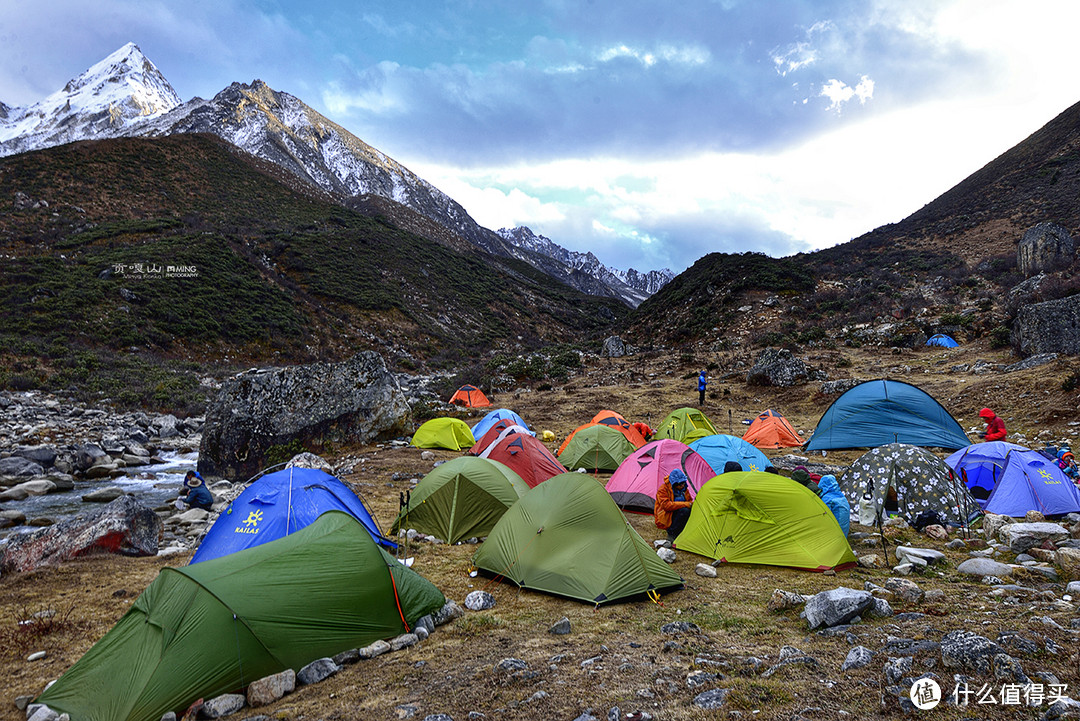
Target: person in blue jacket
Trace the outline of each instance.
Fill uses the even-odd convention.
[[[846,497],[840,489],[835,476],[831,475],[823,475],[818,482],[821,498],[832,512],[847,537],[850,527],[850,506]]]
[[[702,370],[699,375],[697,388],[699,393],[699,406],[704,405],[706,387],[707,385],[706,371]]]
[[[184,482],[185,494],[181,496],[179,500],[186,504],[191,508],[200,508],[204,510],[210,511],[214,502],[214,498],[212,494],[205,485],[201,476],[197,471],[188,471]]]

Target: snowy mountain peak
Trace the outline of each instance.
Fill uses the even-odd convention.
[[[36,104],[23,108],[7,108],[7,118],[0,118],[0,155],[8,155],[30,149],[51,146],[83,139],[117,136],[135,124],[163,114],[180,105],[180,99],[169,83],[134,43],[128,43],[69,82],[61,89]]]

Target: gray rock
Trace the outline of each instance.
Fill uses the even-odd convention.
[[[424,717],[423,721],[454,721],[450,715],[443,713],[438,713],[436,714],[430,714]]]
[[[557,635],[565,635],[571,633],[571,622],[567,617],[563,617],[548,629],[549,633]]]
[[[56,448],[48,445],[37,445],[35,446],[22,446],[14,449],[12,455],[30,460],[46,469],[51,468],[57,459],[58,453]],[[1,471],[0,475],[5,475]]]
[[[888,618],[894,616],[894,612],[889,601],[883,598],[874,597],[873,602],[866,612],[867,615],[872,618]]]
[[[727,696],[730,692],[730,689],[715,689],[698,694],[693,700],[691,704],[695,707],[707,710],[717,710],[723,707]]]
[[[1013,523],[1002,526],[997,534],[1001,541],[1009,546],[1010,550],[1015,553],[1023,553],[1034,547],[1041,545],[1045,541],[1055,542],[1071,538],[1068,529],[1056,523],[1044,522],[1037,522],[1033,523]]]
[[[477,590],[469,593],[466,597],[464,604],[466,609],[474,611],[486,610],[494,607],[496,603],[495,599],[491,594],[484,591]]]
[[[415,623],[415,629],[413,630],[424,629],[429,634],[434,632],[436,624],[432,615],[430,613],[419,618]]]
[[[660,629],[661,633],[665,635],[678,635],[686,633],[700,633],[700,629],[695,623],[684,621],[676,621],[668,623],[662,625]]]
[[[518,671],[524,671],[527,667],[527,663],[523,660],[511,657],[509,658],[505,658],[496,663],[494,667],[497,670],[512,673]]]
[[[244,707],[246,702],[245,696],[241,694],[224,694],[208,700],[204,704],[200,712],[203,717],[213,719],[220,718],[235,713]]]
[[[946,559],[945,554],[934,549],[929,549],[904,546],[898,546],[895,550],[896,557],[900,561],[918,559],[922,561],[921,565],[925,566],[929,564],[944,563]]]
[[[296,681],[301,685],[310,685],[321,681],[338,672],[340,668],[331,658],[325,657],[311,662],[303,667],[296,675]]]
[[[464,615],[464,610],[452,600],[447,600],[442,609],[436,612],[433,617],[434,625],[440,626]]]
[[[1051,353],[1043,353],[1031,356],[1021,361],[1005,366],[1002,372],[1008,373],[1037,367],[1051,363],[1058,358],[1058,353],[1053,352]]]
[[[914,657],[908,656],[898,658],[890,657],[888,661],[883,668],[883,673],[889,685],[897,684],[903,677],[911,672]]]
[[[993,656],[992,661],[994,676],[998,681],[1017,683],[1025,685],[1030,682],[1021,665],[1017,660],[1008,654],[1004,653],[998,653]]]
[[[695,566],[695,574],[704,577],[714,578],[717,577],[717,571],[715,567],[709,564],[700,563]]]
[[[392,651],[397,651],[410,646],[414,645],[419,642],[419,637],[414,633],[403,633],[389,641]]]
[[[27,710],[27,721],[57,721],[59,718],[59,714],[45,705],[41,704],[31,704]]]
[[[333,656],[332,661],[339,666],[355,663],[360,660],[360,648],[353,648],[339,653]]]
[[[687,687],[692,689],[700,687],[713,682],[719,677],[719,674],[700,670],[692,671],[687,675],[686,682]]]
[[[38,463],[30,459],[18,456],[11,456],[6,458],[0,458],[0,476],[19,477],[30,477],[43,475],[45,471],[44,467]]]
[[[249,685],[246,691],[246,700],[248,705],[254,707],[268,704],[278,700],[295,689],[296,679],[296,673],[291,669],[256,680]]]
[[[830,627],[847,623],[858,616],[873,604],[873,597],[869,592],[842,587],[818,593],[810,597],[806,603],[804,613],[810,629],[815,629],[821,626]]]
[[[858,645],[850,649],[841,667],[841,672],[845,672],[852,669],[864,668],[873,660],[874,652],[863,645]]]
[[[768,609],[775,612],[797,607],[806,603],[806,598],[800,594],[775,588],[767,604]]]
[[[1068,230],[1056,224],[1048,222],[1040,222],[1026,230],[1017,247],[1017,268],[1028,278],[1040,272],[1050,272],[1068,268],[1075,260],[1076,246]]]
[[[362,352],[342,363],[324,363],[243,373],[223,383],[218,396],[207,412],[200,445],[198,466],[203,475],[215,475],[233,478],[248,478],[264,465],[265,454],[271,447],[299,441],[309,448],[317,448],[325,444],[365,443],[376,439],[406,433],[410,408],[394,376],[388,372],[381,356],[374,352]]]
[[[1063,298],[1021,306],[1013,325],[1011,340],[1023,356],[1029,356],[1052,353],[1064,355],[1080,355],[1080,333],[1075,330],[1080,327],[1080,295],[1074,295]]]
[[[83,495],[81,497],[84,502],[101,503],[108,503],[126,494],[121,488],[114,486],[104,488],[99,489]]]
[[[954,668],[980,675],[987,675],[991,673],[992,667],[991,659],[996,655],[1005,652],[998,644],[972,632],[964,630],[956,630],[948,633],[941,639],[941,655],[944,665],[948,668]]]
[[[675,562],[677,555],[673,549],[665,547],[656,548],[657,555],[664,561],[670,564]]]
[[[807,381],[809,377],[809,371],[805,363],[792,355],[789,350],[783,349],[765,348],[758,356],[754,365],[746,375],[746,384],[751,385],[781,387],[790,387]]]
[[[904,578],[895,578],[891,577],[886,581],[885,588],[890,591],[898,598],[907,603],[914,603],[922,600],[924,593],[921,588],[911,580]]]
[[[391,650],[390,644],[384,640],[378,640],[367,646],[359,649],[359,658],[364,659],[370,659],[388,652]]]
[[[981,577],[988,576],[1005,576],[1010,574],[1012,570],[1008,565],[988,558],[974,557],[966,560],[958,565],[957,571],[965,575]]]
[[[611,336],[604,339],[600,355],[604,357],[618,358],[627,355],[627,349],[625,344],[619,336]]]

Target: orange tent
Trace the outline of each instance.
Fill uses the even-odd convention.
[[[467,407],[478,408],[491,406],[490,401],[480,389],[473,385],[463,385],[455,392],[449,401],[452,404],[458,404]]]
[[[603,410],[596,414],[590,422],[576,428],[564,441],[558,449],[557,455],[560,455],[577,432],[588,427],[598,425],[606,425],[620,431],[637,449],[645,445],[646,441],[639,431],[635,428],[622,416],[616,412],[608,410]]]
[[[781,415],[771,410],[766,410],[757,417],[747,430],[743,437],[744,440],[759,449],[774,449],[801,446],[804,442],[789,422]]]

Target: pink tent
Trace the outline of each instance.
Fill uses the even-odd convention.
[[[680,468],[686,473],[689,480],[688,489],[692,498],[703,485],[717,474],[700,455],[683,443],[670,439],[660,439],[646,444],[626,458],[606,483],[606,489],[619,506],[626,510],[653,514],[656,494],[666,475],[673,469]]]

